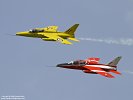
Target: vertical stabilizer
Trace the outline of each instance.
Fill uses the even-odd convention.
[[[76,24],[74,25],[64,32],[71,35],[74,36],[74,33],[79,25],[80,24]]]
[[[122,57],[120,56],[116,58],[107,64],[108,65],[113,67],[117,67],[116,66]]]

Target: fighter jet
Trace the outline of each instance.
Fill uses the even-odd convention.
[[[37,28],[29,30],[30,31],[18,32],[15,34],[18,36],[23,36],[27,37],[40,38],[45,41],[58,41],[63,44],[73,44],[65,39],[67,39],[78,42],[78,41],[80,41],[75,38],[75,34],[74,34],[76,30],[79,25],[80,24],[76,24],[74,25],[70,28],[64,32],[59,32],[58,30],[58,26],[50,26],[43,28]]]
[[[68,63],[65,63],[59,64],[55,67],[58,67],[70,69],[82,70],[84,73],[93,74],[99,74],[108,78],[115,78],[114,76],[109,73],[110,72],[121,75],[121,73],[117,71],[117,65],[120,60],[122,57],[120,56],[116,58],[107,64],[101,64],[99,63],[100,59],[101,58],[93,57],[89,58],[85,60],[80,60],[72,61]]]

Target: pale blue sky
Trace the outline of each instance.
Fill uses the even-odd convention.
[[[49,25],[58,25],[60,31],[64,31],[74,24],[79,23],[80,25],[75,33],[77,38],[83,37],[102,38],[113,38],[117,39],[126,37],[127,38],[133,38],[133,0],[1,0],[0,3],[0,69],[0,77],[1,81],[0,86],[0,96],[11,95],[18,95],[25,96],[26,100],[79,100],[83,99],[102,100],[133,100],[133,87],[132,89],[133,81],[133,75],[125,72],[126,71],[133,71],[133,65],[132,56],[133,46],[127,46],[111,44],[99,43],[92,42],[88,41],[82,41],[79,43],[75,43],[72,45],[63,45],[59,43],[50,42],[46,42],[39,39],[35,39],[23,37],[18,37],[7,35],[8,33],[13,35],[20,31],[25,31],[32,28],[41,27],[45,27]],[[47,67],[49,66],[53,66],[59,63],[68,62],[72,60],[81,59],[85,59],[89,57],[101,57],[101,63],[107,63],[111,60],[118,55],[123,57],[118,65],[118,69],[124,74],[122,76],[116,75],[116,79],[108,79],[99,75],[94,75],[86,74],[81,71],[62,69],[54,67]]]

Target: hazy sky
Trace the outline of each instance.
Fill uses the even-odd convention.
[[[76,32],[76,37],[79,38],[104,38],[102,39],[112,38],[116,40],[122,38],[129,38],[133,39],[133,0],[0,0],[0,80],[1,78],[0,87],[0,96],[7,96],[12,95],[25,96],[26,100],[86,100],[90,99],[95,100],[133,100],[133,73],[132,75],[133,67],[132,59],[133,55],[133,46],[120,45],[112,44],[107,44],[102,42],[80,41],[80,43],[73,43],[73,45],[64,45],[59,43],[42,41],[41,39],[35,39],[31,38],[10,36],[9,34],[14,35],[20,31],[26,31],[32,28],[41,27],[45,27],[51,25],[58,25],[60,31],[65,31],[71,26],[76,23],[80,24]],[[47,67],[50,66],[55,66],[60,63],[67,62],[74,60],[81,59],[85,59],[89,57],[101,57],[101,63],[108,63],[117,56],[121,56],[123,57],[118,66],[118,70],[123,73],[121,76],[117,75],[115,79],[110,79],[97,75],[86,74],[81,71],[62,69],[54,67]]]

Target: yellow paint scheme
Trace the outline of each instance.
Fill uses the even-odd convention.
[[[28,31],[22,32],[17,32],[16,35],[19,36],[31,37],[36,38],[40,38],[45,41],[58,41],[63,44],[73,44],[65,39],[69,39],[77,42],[80,41],[76,39],[74,35],[74,33],[79,25],[80,24],[76,24],[74,25],[66,31],[64,32],[60,32],[56,29],[58,29],[58,26],[50,26],[43,28],[36,28]]]

